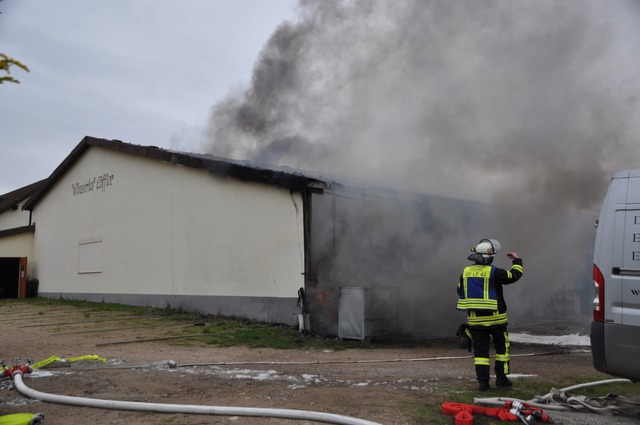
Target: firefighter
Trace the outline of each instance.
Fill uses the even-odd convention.
[[[509,373],[509,339],[507,329],[507,308],[503,294],[503,285],[507,285],[518,281],[523,274],[523,260],[514,252],[507,253],[507,257],[512,260],[512,266],[509,271],[492,265],[494,256],[501,247],[498,241],[493,239],[482,239],[473,250],[467,259],[475,263],[466,267],[461,274],[457,289],[459,297],[457,304],[457,310],[467,311],[467,324],[471,334],[475,369],[480,391],[487,391],[490,387],[490,359],[489,355],[491,338],[496,352],[495,361],[496,387],[512,387],[512,382],[506,377]]]

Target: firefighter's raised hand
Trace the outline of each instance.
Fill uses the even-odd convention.
[[[506,254],[508,258],[514,260],[512,259],[516,259],[520,257],[514,252],[509,252]]]

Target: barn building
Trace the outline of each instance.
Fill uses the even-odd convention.
[[[30,296],[29,278],[37,278],[39,296],[181,309],[209,314],[242,317],[268,322],[294,324],[322,335],[356,339],[393,337],[412,340],[453,335],[462,317],[455,312],[455,280],[464,259],[450,253],[468,252],[469,229],[481,227],[484,234],[493,234],[490,208],[480,203],[407,193],[362,183],[352,184],[283,168],[265,168],[250,163],[90,137],[85,137],[47,179],[2,196],[0,200],[0,287],[5,298]]]

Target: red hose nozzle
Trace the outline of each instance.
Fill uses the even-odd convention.
[[[2,372],[2,376],[3,378],[7,377],[11,377],[11,378],[17,373],[28,374],[32,373],[32,369],[30,366],[26,365],[20,366],[22,365],[14,365],[13,367],[4,369]]]

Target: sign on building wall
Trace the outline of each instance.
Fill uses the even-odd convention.
[[[104,173],[104,174],[90,178],[85,182],[77,182],[72,184],[72,192],[74,196],[83,194],[91,192],[105,192],[107,188],[113,184],[114,178],[114,174]]]

